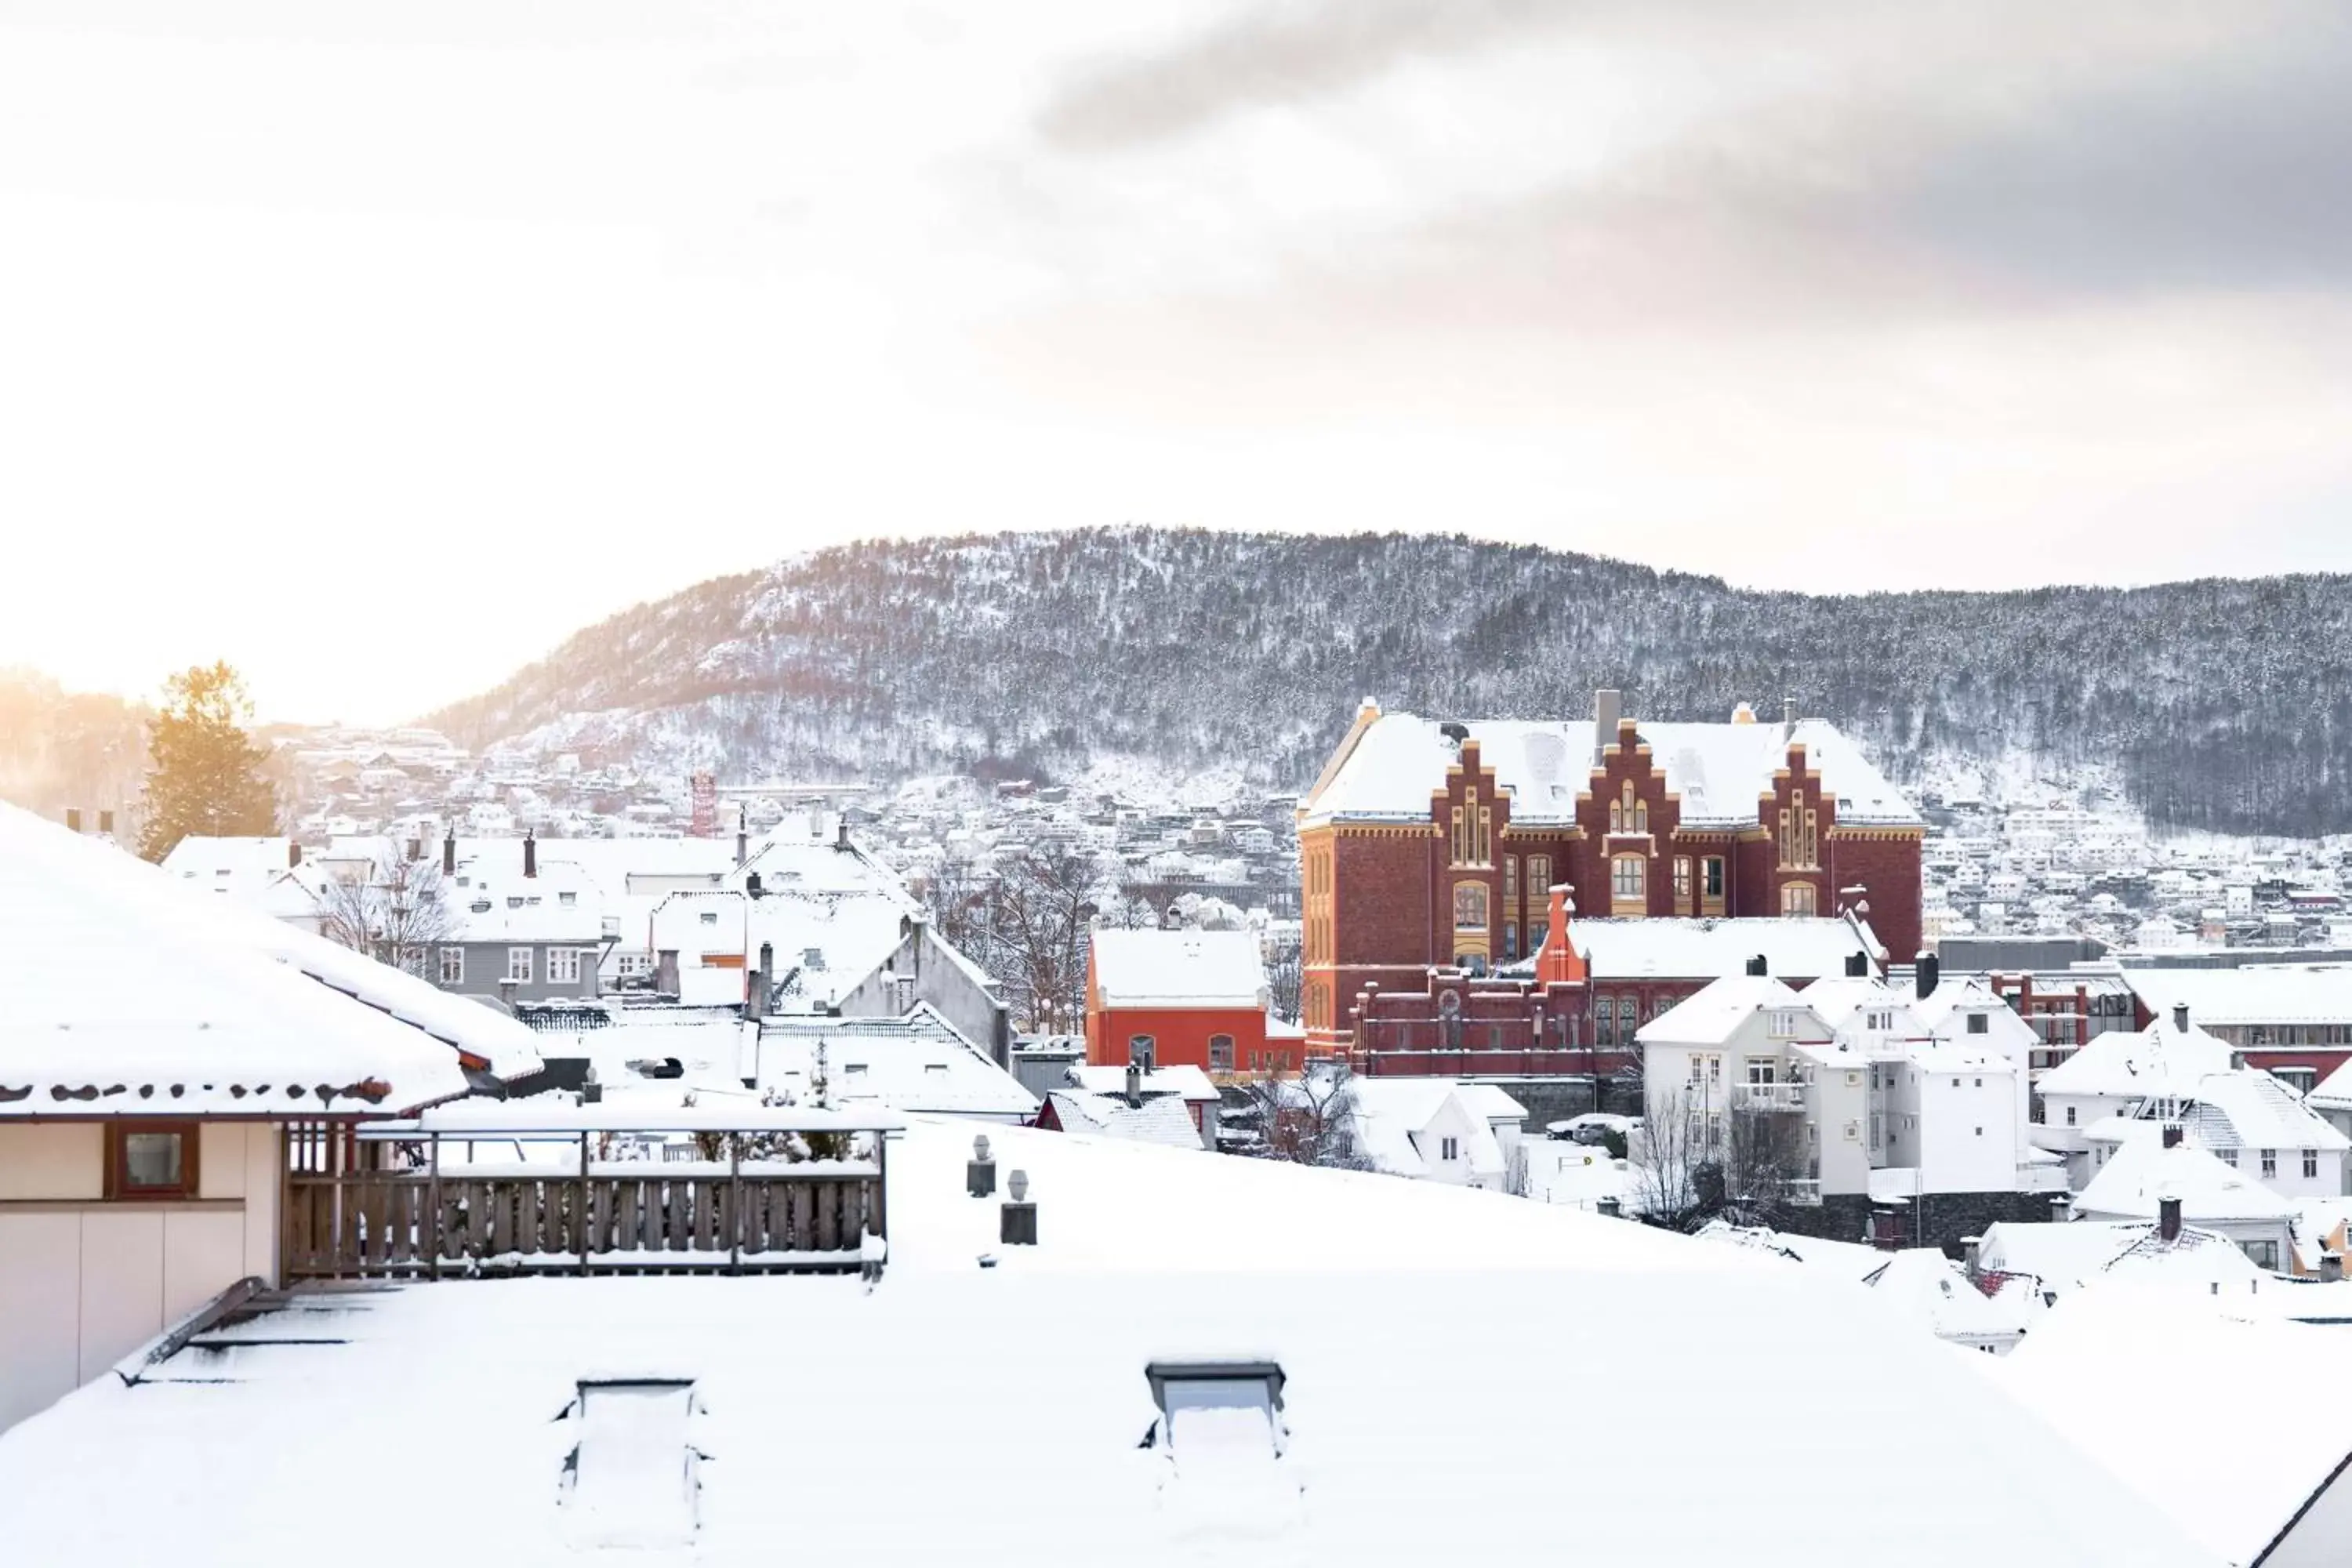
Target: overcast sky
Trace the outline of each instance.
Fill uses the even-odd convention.
[[[1807,3],[1743,0],[1308,0],[1289,4],[713,5],[677,0],[0,1],[0,663],[31,662],[78,686],[151,693],[167,668],[223,656],[245,667],[268,716],[391,720],[482,688],[612,609],[808,547],[874,534],[1134,521],[1244,528],[1448,530],[1605,552],[1758,585],[1854,590],[2352,568],[2352,8],[2326,0]]]

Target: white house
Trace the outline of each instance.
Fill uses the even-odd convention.
[[[1354,1143],[1358,1152],[1381,1173],[1469,1186],[1499,1189],[1504,1185],[1527,1114],[1525,1107],[1495,1085],[1423,1078],[1359,1078],[1349,1080]]]
[[[180,1316],[242,1278],[279,1279],[278,1194],[286,1164],[283,1123],[338,1124],[404,1111],[468,1092],[468,1064],[513,1069],[535,1061],[521,1025],[351,952],[218,900],[119,850],[2,805],[0,808],[0,1427],[20,1419],[101,1373]]]
[[[2258,1268],[2281,1270],[2292,1267],[2292,1227],[2297,1206],[2264,1188],[2254,1177],[2220,1161],[2211,1152],[2182,1140],[2179,1126],[2147,1123],[2145,1134],[2126,1139],[2074,1199],[2074,1212],[2084,1220],[2159,1221],[2165,1201],[2178,1200],[2183,1223],[2225,1237],[2240,1247]]]
[[[2195,1084],[2208,1075],[2231,1070],[2231,1047],[2190,1022],[2184,1009],[2159,1017],[2147,1029],[2134,1033],[2118,1030],[2097,1035],[2062,1063],[2048,1070],[2035,1086],[2041,1111],[2029,1134],[2036,1145],[2066,1158],[2071,1184],[2079,1189],[2094,1173],[2087,1129],[2108,1117],[2137,1115],[2144,1106],[2168,1115],[2194,1098]]]

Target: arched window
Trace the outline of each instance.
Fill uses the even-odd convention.
[[[1781,914],[1790,917],[1812,917],[1818,913],[1816,889],[1811,882],[1791,882],[1784,885],[1781,891]]]
[[[1600,1048],[1612,1048],[1616,1042],[1613,998],[1602,995],[1595,1002],[1595,1044]]]
[[[1635,1044],[1635,1037],[1639,1025],[1637,998],[1629,995],[1619,998],[1618,1005],[1619,1037],[1623,1047],[1630,1048]]]
[[[1220,1034],[1210,1037],[1208,1044],[1209,1069],[1214,1073],[1231,1073],[1234,1069],[1234,1039],[1230,1035]]]
[[[1454,923],[1456,931],[1486,931],[1488,924],[1488,890],[1483,882],[1465,880],[1455,883],[1454,898]]]

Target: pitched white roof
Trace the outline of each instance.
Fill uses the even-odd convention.
[[[2116,1030],[2099,1034],[2042,1076],[2038,1087],[2042,1095],[2190,1098],[2197,1082],[2208,1075],[2231,1069],[2232,1047],[2192,1023],[2186,1034],[2176,1028],[2168,1013],[2141,1032]]]
[[[2352,1056],[2347,1056],[2347,1061],[2320,1080],[2306,1098],[2306,1104],[2330,1109],[2352,1109]]]
[[[0,810],[0,1117],[87,1115],[310,1115],[405,1110],[467,1091],[457,1052],[383,1010],[328,989],[278,958],[282,951],[306,953],[351,990],[406,996],[408,977],[250,911],[224,905],[108,844],[77,836],[10,805]]]
[[[1092,933],[1093,984],[1105,1007],[1263,1008],[1266,983],[1259,939],[1249,931],[1100,930]]]
[[[1130,1107],[1123,1098],[1078,1090],[1055,1090],[1048,1095],[1063,1131],[1110,1137],[1203,1151],[1201,1131],[1194,1125],[1184,1100],[1171,1094],[1145,1100],[1140,1106]]]
[[[1642,722],[1637,732],[1681,802],[1681,823],[1691,827],[1756,824],[1759,795],[1769,792],[1791,741],[1807,748],[1807,763],[1835,799],[1837,822],[1853,825],[1916,825],[1923,819],[1853,742],[1825,721],[1805,720],[1790,735],[1778,724]],[[1407,713],[1389,713],[1368,725],[1333,774],[1303,806],[1307,823],[1342,819],[1426,821],[1432,798],[1459,758],[1436,721]],[[1589,789],[1595,735],[1592,721],[1479,721],[1464,726],[1499,785],[1512,792],[1512,821],[1530,825],[1572,823],[1579,794]]]
[[[823,1042],[832,1103],[844,1107],[877,1103],[897,1110],[1025,1118],[1035,1113],[1039,1100],[927,1005],[919,1005],[903,1017],[836,1018],[804,1016],[772,1016],[761,1021],[757,1073],[760,1085],[807,1100],[812,1092],[818,1045]]]
[[[2295,1206],[2200,1146],[2185,1142],[2167,1150],[2156,1137],[2126,1138],[2076,1196],[2075,1212],[2090,1217],[2147,1219],[2158,1216],[2160,1198],[2180,1198],[2183,1219],[2193,1224],[2293,1218]]]
[[[2233,1316],[2245,1295],[2094,1290],[2070,1293],[2041,1318],[2012,1354],[1987,1369],[2002,1386],[2140,1495],[2146,1509],[2169,1519],[2222,1563],[2251,1564],[2352,1450],[2352,1404],[2336,1397],[2299,1397],[2294,1391],[2312,1391],[2315,1367],[2335,1364],[2342,1329]],[[2208,1397],[2254,1401],[2262,1415],[2193,1434],[2184,1421],[2183,1400]]]
[[[1925,1326],[1940,1338],[1977,1341],[2014,1340],[2025,1328],[2022,1296],[2003,1300],[1989,1298],[1969,1279],[1964,1269],[1935,1247],[1914,1247],[1885,1254],[1885,1261],[1864,1279],[1878,1302]]]
[[[2269,1071],[2249,1068],[2206,1075],[2194,1085],[2195,1105],[2186,1110],[2181,1119],[2192,1137],[2207,1149],[2312,1149],[2334,1151],[2352,1150],[2352,1141],[2311,1110]]]
[[[2233,1026],[2270,1024],[2352,1024],[2352,964],[2308,965],[2256,964],[2229,969],[2174,968],[2126,968],[2123,979],[2151,1011],[2168,1017],[2176,1003],[2188,1003],[2192,1024]]]
[[[890,1146],[889,1269],[871,1291],[854,1279],[541,1279],[525,1288],[456,1280],[332,1297],[223,1330],[130,1386],[104,1378],[0,1437],[10,1557],[28,1563],[296,1561],[328,1539],[343,1568],[414,1564],[416,1531],[352,1526],[351,1450],[317,1436],[362,1409],[372,1438],[367,1484],[386,1498],[435,1498],[431,1536],[468,1561],[534,1565],[604,1562],[560,1499],[578,1424],[561,1418],[582,1378],[688,1378],[703,1408],[686,1435],[702,1454],[694,1562],[951,1563],[969,1568],[1440,1563],[1460,1555],[1465,1527],[1491,1541],[1551,1541],[1572,1518],[1578,1555],[1598,1562],[1738,1563],[1748,1568],[1981,1568],[1990,1541],[2080,1568],[2214,1568],[2111,1475],[2062,1447],[1966,1360],[1816,1278],[1748,1253],[1485,1192],[1008,1127],[989,1130],[1000,1167],[1030,1173],[1041,1244],[1004,1247],[996,1206],[964,1194],[971,1124],[919,1121]],[[1283,1371],[1283,1453],[1167,1444],[1144,1368],[1154,1360],[1261,1360]],[[1561,1460],[1557,1411],[1584,1404],[1612,1411],[1612,1439]],[[1655,1398],[1660,1366],[1675,1366],[1709,1391],[1703,1441],[1684,1402]],[[1524,1339],[1479,1323],[1576,1323],[1533,1359]],[[1433,1507],[1431,1456],[1470,1444],[1478,1462],[1446,1468]],[[1952,1528],[1952,1498],[1969,1499],[1968,1529]]]
[[[1830,1031],[1809,1010],[1799,994],[1778,978],[1735,973],[1724,975],[1640,1027],[1635,1037],[1641,1045],[1716,1045],[1727,1041],[1758,1013],[1773,1008],[1786,1007],[1803,1011],[1809,1028],[1826,1037]]]
[[[2203,1293],[2216,1285],[2247,1290],[2265,1277],[2236,1244],[2215,1232],[2186,1226],[2176,1241],[2165,1242],[2153,1222],[2083,1220],[2066,1223],[1997,1222],[1986,1229],[1979,1258],[1984,1270],[2035,1278],[2051,1289],[2062,1291],[2111,1281],[2146,1287],[2172,1287]]]

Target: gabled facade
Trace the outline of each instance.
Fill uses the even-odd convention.
[[[1891,952],[1906,956],[1919,942],[1921,819],[1843,735],[1820,720],[1759,724],[1745,709],[1727,724],[1645,724],[1619,715],[1616,692],[1601,692],[1593,722],[1437,722],[1367,705],[1299,811],[1305,943],[1303,1005],[1311,1045],[1336,1048],[1352,1035],[1347,1008],[1366,984],[1412,988],[1434,966],[1482,973],[1522,959],[1535,948],[1552,887],[1570,887],[1573,915],[1593,919],[1823,918],[1863,904]]]

